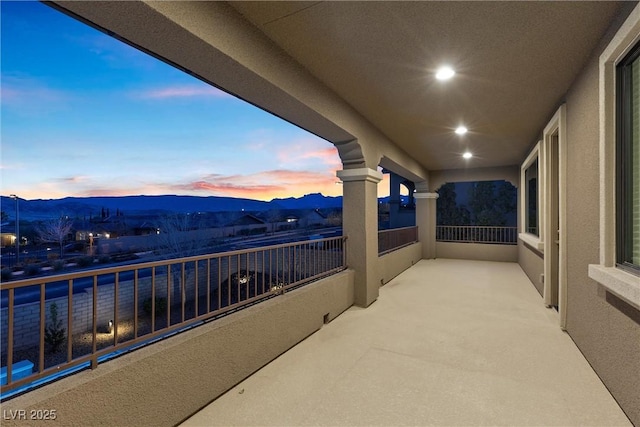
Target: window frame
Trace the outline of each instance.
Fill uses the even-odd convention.
[[[633,228],[630,210],[632,201],[631,188],[628,184],[632,181],[633,166],[631,154],[632,139],[629,131],[633,118],[630,109],[631,101],[631,64],[640,57],[640,40],[631,49],[622,60],[616,64],[616,137],[615,141],[616,151],[616,253],[616,266],[635,274],[640,275],[640,265],[633,264],[630,260],[631,256],[631,245],[632,241],[629,236]]]
[[[539,172],[539,165],[538,158],[535,158],[533,162],[525,169],[525,186],[524,190],[525,198],[525,216],[524,214],[525,223],[523,227],[523,232],[535,235],[535,236],[540,237],[540,228],[539,223],[540,223],[538,190]],[[534,225],[535,232],[531,232],[532,214],[530,207],[532,198],[535,198],[535,227]],[[535,176],[530,176],[529,171],[535,166]],[[535,178],[535,185],[531,182]],[[535,191],[532,192],[532,187],[535,187]]]
[[[520,227],[521,231],[518,236],[520,240],[535,249],[542,252],[544,249],[544,244],[542,236],[543,224],[544,220],[542,202],[542,193],[544,176],[542,172],[543,170],[542,141],[539,141],[534,147],[521,166],[520,175],[520,206],[522,207],[520,211]],[[526,171],[537,161],[538,166],[537,181],[537,207],[536,211],[537,215],[537,223],[538,235],[528,232],[527,222],[528,218],[528,208],[527,201],[528,189],[526,177]]]
[[[600,224],[599,228],[600,240],[599,244],[600,254],[599,264],[588,265],[588,276],[599,284],[607,291],[622,299],[636,309],[640,311],[640,282],[637,275],[617,266],[616,261],[616,187],[615,183],[616,171],[616,66],[633,48],[640,40],[640,3],[631,12],[600,56],[599,65],[599,94],[600,126],[599,161]]]

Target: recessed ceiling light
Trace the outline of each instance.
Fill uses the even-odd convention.
[[[436,73],[436,79],[444,81],[444,80],[448,80],[452,78],[455,74],[455,72],[452,68],[447,66],[442,66],[444,67],[439,68]]]
[[[456,128],[455,133],[459,135],[464,135],[469,130],[464,126],[460,126]]]
[[[470,159],[472,157],[472,153],[468,152],[466,152],[463,154],[463,158],[468,159]]]

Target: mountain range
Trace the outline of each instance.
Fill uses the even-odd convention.
[[[113,216],[118,210],[126,215],[130,215],[173,212],[178,213],[199,212],[252,211],[265,211],[275,209],[297,209],[338,208],[342,206],[342,196],[335,197],[325,196],[319,193],[315,193],[296,198],[274,199],[268,202],[249,199],[226,197],[210,196],[206,197],[169,195],[151,196],[146,195],[134,196],[88,197],[69,197],[58,199],[36,199],[32,200],[20,199],[18,203],[20,218],[24,220],[33,220],[50,218],[52,214],[79,217],[97,215],[104,209],[109,211]],[[15,200],[5,196],[0,196],[1,209],[11,217],[15,216]]]

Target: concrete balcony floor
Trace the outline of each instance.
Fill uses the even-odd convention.
[[[353,307],[317,332],[236,386],[186,421],[183,426],[225,425],[351,425],[506,425],[619,426],[631,424],[568,335],[559,329],[557,312],[544,307],[541,297],[517,264],[439,259],[421,261],[381,288],[378,300],[367,309]]]

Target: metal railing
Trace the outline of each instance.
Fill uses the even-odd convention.
[[[483,226],[436,226],[436,241],[447,242],[474,243],[481,243],[502,244],[513,245],[517,244],[517,227]]]
[[[411,244],[418,241],[418,226],[413,226],[411,227],[407,227],[385,230],[380,230],[378,233],[378,252],[380,256]]]
[[[4,378],[0,390],[4,393],[73,368],[95,367],[106,359],[229,312],[283,293],[290,289],[346,269],[346,238],[342,236],[221,253],[166,260],[14,281],[0,285],[2,322],[1,351]],[[25,360],[32,362],[35,369],[24,377],[17,375],[15,364]]]

